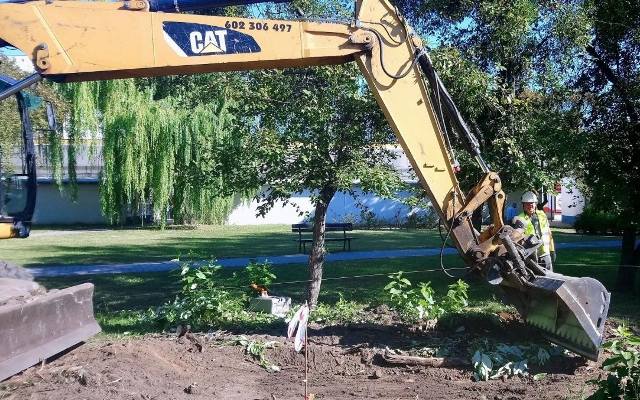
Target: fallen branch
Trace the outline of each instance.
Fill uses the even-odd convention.
[[[382,356],[385,362],[396,365],[417,365],[438,368],[444,367],[447,368],[462,368],[470,366],[469,360],[453,357],[427,357],[429,358],[422,357],[398,355],[386,352]]]

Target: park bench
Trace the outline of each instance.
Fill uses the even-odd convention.
[[[342,232],[342,236],[329,236],[325,235],[325,242],[343,242],[343,250],[351,250],[351,240],[355,238],[347,235],[346,231],[353,231],[353,225],[350,223],[327,223],[326,225],[325,232]],[[293,240],[298,242],[298,251],[301,252],[306,253],[306,243],[313,243],[313,238],[306,235],[303,236],[303,233],[313,233],[313,225],[309,224],[292,224],[292,232],[298,233],[298,237]]]

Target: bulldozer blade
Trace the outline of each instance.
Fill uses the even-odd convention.
[[[83,284],[27,298],[20,302],[15,302],[0,306],[0,382],[25,369],[65,350],[83,341],[100,332],[100,327],[94,318],[93,309],[93,284]]]
[[[579,278],[571,277],[546,271],[545,276],[538,276],[530,284],[531,293],[526,293],[523,314],[526,322],[540,329],[547,339],[591,360],[597,361],[610,302],[610,294],[599,281],[589,277]]]

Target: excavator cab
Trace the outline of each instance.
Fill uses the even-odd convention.
[[[31,110],[39,106],[43,101],[39,98],[23,92],[19,92],[0,103],[0,112],[8,118],[0,127],[0,239],[13,238],[25,238],[29,236],[32,218],[35,208],[37,187],[34,136],[30,115]],[[17,82],[9,77],[0,75],[0,91],[13,85]],[[55,124],[55,119],[47,118]],[[51,106],[47,106],[47,110],[52,110]],[[54,125],[49,129],[55,129]]]

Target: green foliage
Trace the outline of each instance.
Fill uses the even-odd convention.
[[[583,8],[591,28],[589,38],[583,51],[587,55],[574,84],[580,96],[577,100],[585,111],[584,126],[579,138],[583,141],[580,166],[577,170],[578,175],[585,185],[585,192],[590,198],[590,205],[596,209],[620,216],[626,224],[640,224],[640,176],[638,170],[640,163],[640,136],[638,130],[640,118],[640,65],[635,59],[640,50],[640,4],[636,1],[613,0],[598,2],[586,2]]]
[[[409,279],[403,277],[403,272],[399,270],[396,274],[388,275],[391,280],[384,288],[384,291],[388,294],[390,302],[393,306],[400,314],[402,318],[414,322],[421,319],[420,313],[418,309],[419,304],[419,292],[412,287],[412,284]]]
[[[566,76],[559,71],[571,71],[575,64],[575,56],[564,56],[569,34],[573,43],[579,40],[574,37],[586,29],[577,16],[582,15],[560,1],[543,2],[534,0],[520,0],[509,2],[494,0],[478,2],[444,0],[398,1],[412,24],[427,38],[437,38],[437,43],[431,43],[434,64],[463,114],[478,135],[485,158],[493,170],[500,172],[503,184],[509,190],[521,187],[550,187],[575,166],[577,151],[581,143],[576,136],[580,123],[580,111],[571,107],[573,92],[566,87]],[[475,184],[480,175],[473,161],[464,152],[458,155],[464,168],[460,177],[465,185]],[[556,31],[564,35],[561,40]]]
[[[633,334],[631,330],[623,326],[616,328],[616,339],[603,344],[603,348],[611,354],[609,358],[603,362],[602,367],[607,373],[606,379],[594,380],[589,382],[597,384],[598,390],[588,399],[600,400],[609,399],[636,400],[640,399],[640,337]]]
[[[234,343],[244,347],[246,354],[251,356],[254,360],[258,361],[260,366],[264,368],[269,372],[276,372],[280,371],[280,367],[270,362],[266,357],[266,350],[275,348],[278,342],[272,341],[264,342],[257,340],[251,340],[241,335]]]
[[[440,318],[445,312],[450,311],[445,309],[440,305],[436,304],[434,297],[435,292],[430,282],[419,282],[418,287],[417,294],[415,303],[419,319],[424,319],[428,320]]]
[[[307,191],[311,193],[315,225],[325,221],[328,206],[337,192],[355,194],[353,182],[358,181],[363,192],[373,192],[385,197],[391,197],[404,185],[392,163],[397,154],[391,146],[396,140],[355,64],[351,63],[346,65],[255,72],[249,75],[248,87],[243,96],[246,115],[254,116],[252,149],[258,164],[254,187],[266,188],[257,195],[258,214],[264,215],[277,204],[296,204],[292,198]],[[316,305],[320,289],[323,264],[322,249],[317,247],[311,251],[309,270],[312,280],[309,284],[308,299],[310,305]],[[331,12],[333,17],[342,15],[342,1],[301,1],[298,5],[304,8],[309,17],[321,16],[326,12]],[[323,241],[314,238],[318,247]]]
[[[267,287],[276,280],[277,276],[273,272],[272,264],[267,261],[259,263],[253,260],[247,265],[245,272],[246,271],[248,278],[250,284],[254,284]]]
[[[486,381],[492,379],[498,379],[503,377],[522,376],[528,376],[529,364],[544,365],[549,361],[552,355],[559,355],[563,352],[557,347],[551,347],[541,346],[537,344],[523,345],[509,345],[502,343],[495,344],[484,341],[474,353],[472,358],[472,362],[474,370],[474,378],[479,381]],[[539,374],[533,377],[536,380],[543,379],[543,375]]]
[[[443,308],[450,312],[458,313],[463,311],[468,305],[468,293],[469,285],[462,280],[458,280],[457,282],[448,286],[448,291],[446,296],[443,300]]]
[[[39,145],[38,165],[47,165],[51,168],[54,177],[60,184],[63,174],[63,158],[64,150],[61,132],[54,132],[38,133],[38,129],[48,128],[45,108],[40,106],[29,110],[35,135]],[[13,154],[19,150],[22,143],[21,126],[16,100],[13,96],[0,102],[0,169],[6,172],[12,172]],[[61,116],[67,112],[69,106],[56,91],[54,85],[44,81],[24,92],[36,96],[51,102],[56,110],[58,117],[58,121],[62,121]],[[27,75],[26,71],[21,70],[10,58],[0,54],[0,74],[19,80]],[[7,162],[8,158],[12,162]]]
[[[293,5],[298,6],[306,15],[318,18],[332,19],[341,18],[346,19],[352,17],[354,10],[353,11],[354,2],[350,0],[325,0],[321,1],[315,0],[294,0]]]
[[[599,210],[589,206],[584,209],[583,213],[579,215],[573,227],[579,232],[583,232],[591,234],[609,234],[607,233],[619,234],[625,225],[619,216],[615,215],[610,212]]]
[[[366,89],[354,64],[334,67],[321,67],[289,71],[274,71],[254,73],[250,85],[254,90],[246,97],[249,114],[259,116],[254,146],[262,173],[258,178],[260,186],[267,186],[267,190],[259,195],[260,212],[264,214],[278,201],[289,202],[293,195],[308,190],[312,191],[314,203],[328,204],[336,191],[351,192],[355,180],[360,179],[363,190],[391,197],[402,184],[391,163],[395,156],[392,150],[383,146],[394,141],[389,128],[370,93]]]
[[[420,33],[429,38],[437,38],[432,55],[436,67],[464,115],[478,134],[485,159],[493,170],[500,172],[503,186],[507,191],[524,187],[545,187],[549,189],[564,176],[574,176],[594,209],[618,217],[627,233],[640,226],[640,66],[637,60],[640,48],[640,2],[625,0],[595,1],[571,0],[518,0],[507,2],[500,0],[470,1],[438,0],[399,0],[399,4]],[[460,178],[464,184],[475,183],[480,176],[475,168],[464,168]],[[592,226],[597,230],[609,229],[603,215],[595,215]],[[621,270],[618,289],[631,289],[620,282],[630,282],[631,274]],[[460,162],[468,167],[473,160],[462,154]]]
[[[220,271],[221,267],[213,262],[204,265],[200,265],[194,262],[184,262],[181,267],[180,278],[180,291],[174,300],[166,303],[156,309],[147,311],[147,318],[157,322],[164,328],[181,324],[189,324],[195,329],[204,329],[211,326],[243,325],[244,326],[269,324],[277,319],[273,315],[246,311],[249,299],[246,294],[232,292],[223,286]]]
[[[417,287],[412,287],[410,280],[404,277],[402,270],[397,273],[388,276],[392,280],[385,286],[384,291],[388,293],[389,299],[392,304],[404,319],[413,322],[424,320],[436,320],[441,317],[446,313],[457,313],[462,311],[468,304],[467,300],[468,296],[467,292],[469,287],[464,281],[459,280],[455,283],[448,286],[448,294],[438,303],[435,298],[435,292],[430,282],[420,282]]]
[[[327,324],[343,324],[361,322],[365,305],[354,301],[345,300],[343,294],[338,292],[339,299],[335,304],[331,305],[323,303],[319,303],[310,314],[310,320],[315,322]]]
[[[154,318],[162,323],[165,327],[175,325],[179,323],[188,323],[197,328],[228,323],[238,320],[244,312],[245,299],[241,296],[233,295],[223,288],[218,281],[218,273],[221,267],[213,263],[199,267],[193,263],[186,262],[182,265],[180,278],[181,288],[180,292],[174,300],[163,305],[156,312],[152,313]]]

